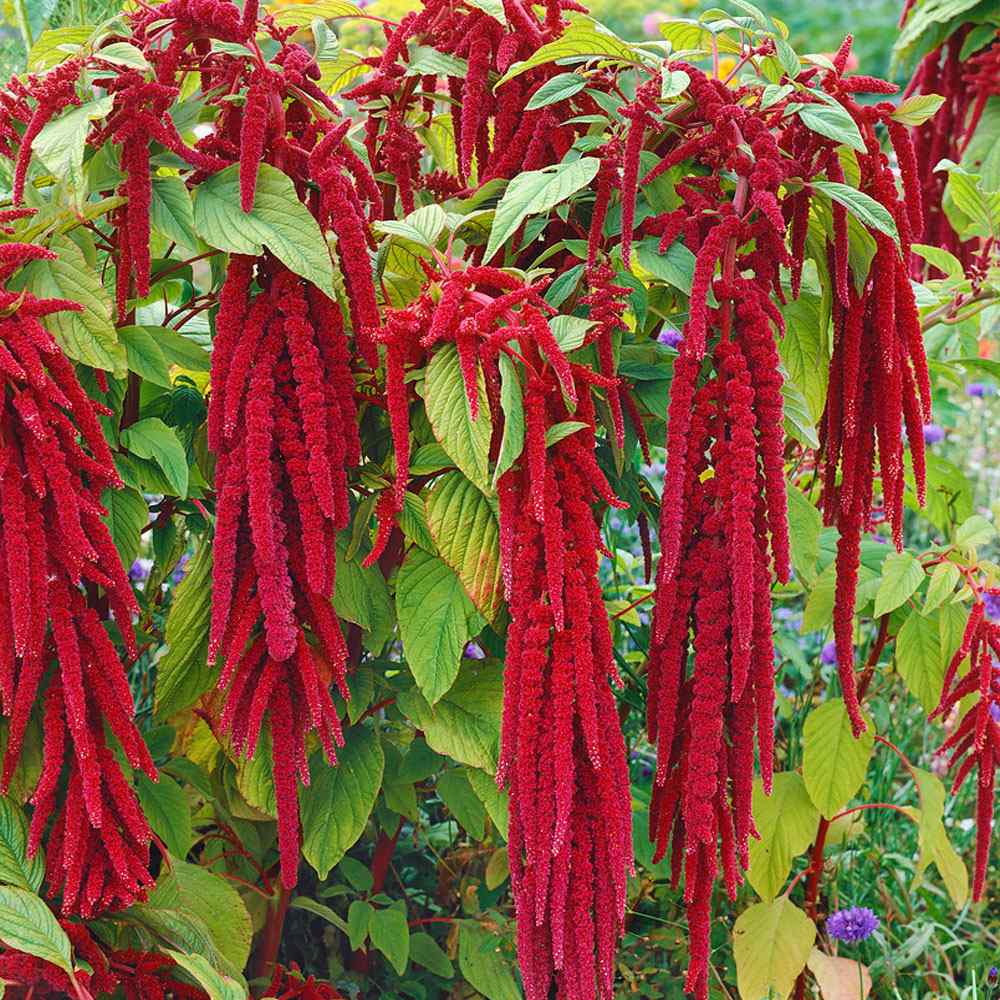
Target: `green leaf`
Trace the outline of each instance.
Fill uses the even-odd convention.
[[[462,922],[459,933],[459,964],[462,975],[473,988],[489,1000],[521,1000],[521,993],[512,974],[511,963],[504,958],[500,951],[499,940],[495,933],[470,922]]]
[[[940,700],[946,662],[942,648],[940,615],[936,610],[927,615],[917,612],[912,612],[899,630],[895,645],[895,660],[896,668],[910,691],[920,702],[926,712],[932,712]]]
[[[507,848],[502,847],[495,850],[487,863],[484,874],[485,883],[488,890],[492,891],[505,882],[510,875],[509,862],[509,856]]]
[[[812,181],[811,186],[817,190],[823,192],[842,205],[867,227],[878,231],[892,238],[898,246],[899,236],[896,224],[891,214],[886,208],[869,196],[845,184],[828,181]]]
[[[410,957],[411,961],[422,966],[435,975],[445,979],[451,979],[454,975],[454,969],[452,963],[447,955],[430,935],[425,932],[418,932],[410,936]]]
[[[894,120],[910,127],[919,126],[933,117],[945,101],[945,97],[935,94],[916,94],[902,100],[890,116]]]
[[[240,204],[239,164],[235,164],[215,174],[198,186],[194,206],[194,225],[197,233],[211,246],[228,252],[260,256],[265,247],[292,271],[315,285],[329,296],[334,297],[333,268],[326,242],[317,222],[298,198],[291,179],[275,167],[262,162],[259,167],[254,204],[251,212],[243,213]]]
[[[311,913],[324,919],[329,923],[345,933],[349,933],[350,929],[348,923],[341,918],[332,908],[309,897],[300,896],[291,901],[291,906]]]
[[[210,1000],[245,1000],[249,995],[248,990],[234,979],[216,970],[205,956],[198,954],[190,954],[165,948],[165,953],[171,957],[177,964],[191,975],[205,990]]]
[[[825,406],[828,380],[829,356],[826,339],[826,328],[829,318],[819,297],[803,291],[798,298],[788,302],[782,310],[786,326],[785,336],[779,340],[779,350],[785,370],[804,398],[810,419],[815,424],[821,419]]]
[[[152,226],[166,237],[184,247],[194,249],[197,245],[198,239],[195,231],[193,206],[191,196],[186,184],[178,177],[153,177],[152,182],[150,217]]]
[[[961,578],[960,572],[957,566],[950,562],[946,561],[938,564],[931,575],[921,614],[926,615],[938,607],[952,595]]]
[[[810,129],[820,135],[846,145],[860,152],[866,152],[865,144],[857,125],[847,110],[838,103],[788,104],[788,109],[797,112],[802,122]]]
[[[458,576],[466,592],[480,612],[491,622],[495,617],[502,599],[499,540],[499,529],[496,516],[486,496],[460,472],[449,472],[440,477],[427,494],[425,502],[428,528],[442,558]],[[432,702],[437,700],[424,691]]]
[[[817,509],[796,486],[788,483],[787,489],[789,539],[793,567],[796,574],[809,587],[816,578],[816,566],[820,553],[819,539],[822,528],[822,517]]]
[[[419,688],[432,705],[448,691],[458,674],[461,657],[466,641],[476,631],[469,625],[478,619],[475,608],[456,573],[440,558],[414,547],[408,554],[399,573],[396,589],[396,608],[404,654]]]
[[[149,905],[193,914],[204,923],[218,952],[236,969],[243,969],[249,957],[253,931],[251,917],[238,891],[221,876],[199,865],[189,863],[178,857],[171,857],[168,869],[165,865],[149,898]]]
[[[47,905],[31,890],[14,886],[0,886],[0,940],[9,947],[51,963],[72,975],[71,944],[66,934]]]
[[[437,779],[436,788],[438,795],[455,818],[474,840],[480,840],[484,837],[486,812],[485,807],[473,790],[469,782],[468,773],[465,769],[459,768],[443,772]]]
[[[143,54],[137,47],[127,42],[120,41],[103,46],[97,51],[96,55],[100,60],[128,68],[140,70],[144,72],[150,70],[150,66]]]
[[[145,344],[150,340],[159,353],[153,356],[155,364],[161,356],[167,369],[174,366],[193,372],[209,372],[211,367],[211,355],[199,344],[189,337],[168,327],[144,325],[146,326],[125,326],[118,329],[119,336],[124,340],[131,337]],[[140,350],[150,354],[154,349],[143,345]],[[173,382],[167,381],[167,387],[171,386]]]
[[[118,342],[112,319],[112,303],[97,271],[90,267],[81,249],[67,236],[55,232],[50,241],[50,248],[58,255],[55,261],[32,261],[7,283],[12,290],[27,289],[40,298],[62,298],[78,302],[83,308],[81,312],[57,312],[43,318],[42,322],[53,335],[60,347],[72,360],[110,372],[118,379],[126,375],[125,349]]]
[[[122,444],[136,456],[154,461],[161,469],[179,498],[186,498],[188,488],[189,470],[186,452],[174,429],[170,428],[159,417],[149,417],[138,421],[121,430],[120,437]]]
[[[635,249],[637,261],[642,268],[653,276],[680,290],[686,294],[690,293],[693,280],[695,260],[694,254],[680,241],[676,239],[662,255],[658,250],[659,240],[655,236],[643,240],[636,245]]]
[[[451,344],[446,344],[435,353],[427,366],[423,392],[428,418],[435,436],[459,469],[485,492],[491,492],[488,465],[492,426],[486,399],[485,379],[480,368],[477,381],[480,404],[476,421],[471,420],[457,349]]]
[[[400,693],[397,704],[406,716],[424,732],[427,743],[432,749],[459,762],[491,772],[495,771],[498,757],[500,712],[502,703],[502,669],[493,661],[466,661],[462,663],[458,677],[448,692],[432,707],[416,688]]]
[[[955,536],[955,544],[963,548],[973,550],[992,541],[997,535],[996,527],[981,514],[974,514],[969,517],[957,528]]]
[[[388,960],[398,974],[403,976],[409,959],[410,940],[404,904],[400,903],[387,908],[375,910],[372,915],[369,931],[372,943]]]
[[[127,363],[129,370],[139,375],[145,380],[166,388],[172,388],[172,379],[170,373],[170,367],[155,337],[143,327],[129,326],[118,329],[119,340],[125,347]]]
[[[344,857],[338,865],[338,869],[352,886],[360,892],[367,893],[371,891],[374,880],[370,869],[363,863],[348,855]]]
[[[528,59],[513,64],[493,88],[498,88],[511,79],[537,66],[558,60],[567,59],[581,60],[599,58],[629,63],[638,63],[639,59],[635,49],[601,24],[588,16],[571,16],[571,23],[559,37],[537,49]]]
[[[339,616],[360,626],[372,641],[370,646],[366,641],[366,647],[380,649],[391,633],[395,619],[392,601],[383,575],[377,566],[364,567],[358,561],[347,557],[348,541],[341,535],[337,541],[337,569],[333,602]]]
[[[434,249],[447,224],[447,216],[443,208],[437,205],[428,205],[415,210],[401,220],[387,220],[375,222],[372,227],[377,231],[420,245],[427,249]]]
[[[943,160],[935,167],[935,171],[945,171],[949,174],[945,208],[948,209],[947,199],[968,220],[966,224],[961,224],[962,220],[952,220],[963,238],[978,237],[994,237],[1000,229],[1000,191],[986,192],[983,187],[980,175],[966,170],[949,160]]]
[[[525,106],[525,111],[536,110],[567,99],[573,96],[585,87],[587,83],[583,76],[573,72],[569,72],[556,75],[539,87]]]
[[[913,595],[923,582],[925,574],[922,565],[910,552],[889,552],[883,564],[881,581],[875,599],[874,616],[877,618],[894,610],[902,605]]]
[[[141,533],[148,520],[149,514],[145,499],[139,492],[129,487],[119,489],[109,488],[103,492],[101,501],[108,513],[104,519],[118,552],[123,565],[129,569],[137,556],[141,545]]]
[[[964,271],[962,263],[951,253],[945,249],[929,245],[915,243],[910,246],[915,253],[935,267],[942,271],[949,279],[960,280],[964,277]]]
[[[155,690],[155,710],[158,718],[168,718],[191,707],[214,682],[217,671],[207,665],[208,632],[211,616],[212,547],[204,539],[187,568],[187,573],[176,589],[166,623],[166,652],[158,662]]]
[[[315,753],[310,761],[311,785],[300,790],[300,816],[303,839],[302,853],[323,880],[361,836],[375,802],[382,780],[384,756],[376,734],[368,726],[358,725],[345,731],[345,745],[337,751],[338,761],[334,767],[328,765],[321,751]]]
[[[943,821],[946,792],[941,780],[928,771],[913,767],[920,795],[921,806],[919,810],[910,808],[906,811],[918,822],[920,854],[917,863],[913,888],[916,889],[930,864],[935,864],[956,907],[962,908],[968,899],[969,891],[968,873],[962,860],[949,840]]]
[[[564,353],[569,353],[583,345],[587,332],[595,325],[595,321],[573,316],[559,315],[551,318],[549,324],[554,340]]]
[[[28,822],[23,812],[16,803],[5,795],[0,795],[0,883],[37,893],[44,878],[45,865],[43,852],[40,848],[32,858],[27,856]]]
[[[760,778],[754,781],[752,810],[755,824],[760,834],[760,840],[751,839],[749,846],[750,866],[746,877],[751,885],[764,900],[772,899],[781,889],[790,871],[792,859],[803,851],[813,841],[820,816],[808,793],[803,779],[796,772],[782,772],[774,775],[772,795],[765,796]]]
[[[478,768],[473,767],[466,771],[467,779],[476,794],[483,803],[494,825],[503,837],[507,839],[509,824],[509,797],[507,791],[498,788],[492,773],[488,773]]]
[[[668,100],[684,93],[690,84],[690,76],[682,70],[668,70],[664,67],[660,96],[662,100]]]
[[[114,95],[108,95],[70,109],[58,117],[51,120],[43,127],[32,144],[32,153],[39,157],[47,169],[57,180],[67,183],[74,192],[79,192],[84,185],[83,164],[86,141],[93,122],[104,118],[111,112],[114,102]]]
[[[590,184],[596,175],[601,161],[594,157],[583,157],[574,161],[557,164],[540,170],[518,173],[508,186],[498,204],[483,261],[488,262],[515,233],[528,216],[547,212]]]
[[[348,934],[350,947],[354,951],[360,950],[368,936],[375,909],[367,902],[363,900],[352,900],[348,910]]]
[[[314,2],[295,4],[279,4],[268,5],[268,10],[277,25],[284,27],[309,24],[315,17],[326,20],[335,18],[364,16],[362,9],[347,0],[316,0]]]
[[[804,724],[802,778],[812,801],[826,819],[832,819],[857,792],[863,783],[874,747],[873,723],[866,718],[868,728],[855,739],[843,699],[833,697],[809,713]]]
[[[441,75],[462,78],[468,76],[468,61],[438,50],[430,46],[423,46],[417,45],[412,48],[405,76]]]
[[[784,411],[786,433],[812,448],[819,448],[820,444],[816,431],[816,422],[812,415],[808,404],[802,392],[796,383],[789,378],[785,378],[781,388]]]
[[[738,989],[743,1000],[759,1000],[766,997],[776,1000],[786,1000],[794,987],[796,979],[805,966],[815,941],[816,929],[812,921],[785,896],[775,900],[752,905],[739,916],[733,928],[733,948],[736,965]]]
[[[43,30],[35,41],[27,56],[27,67],[33,71],[48,69],[59,64],[78,52],[79,48],[87,43],[94,34],[93,26],[73,26]]]
[[[142,772],[137,777],[137,792],[139,801],[153,831],[166,845],[172,855],[183,859],[190,849],[193,838],[191,817],[186,795],[178,783],[168,776],[161,773],[158,781],[154,783]]]
[[[494,490],[501,476],[509,469],[520,456],[523,450],[525,433],[525,423],[522,391],[516,367],[508,356],[501,353],[498,358],[501,381],[501,394],[500,399],[504,420],[504,425],[500,448],[492,481]]]
[[[590,425],[580,421],[561,421],[547,428],[545,435],[545,444],[547,448],[551,447],[580,430],[584,429]]]

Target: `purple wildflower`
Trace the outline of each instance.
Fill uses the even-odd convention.
[[[826,929],[830,936],[838,940],[849,943],[856,943],[864,940],[871,936],[879,927],[880,921],[871,909],[864,907],[853,907],[834,912],[826,919]]]
[[[990,618],[994,620],[1000,620],[1000,590],[994,589],[983,592],[982,599],[986,614]]]
[[[672,348],[677,348],[683,340],[681,332],[669,325],[665,325],[657,337],[658,342]]]
[[[133,583],[137,583],[146,580],[149,576],[152,564],[151,560],[145,559],[136,559],[129,570],[128,576]]]
[[[822,649],[820,656],[821,663],[825,665],[831,665],[836,664],[837,660],[836,655],[836,643],[832,641],[825,644]]]
[[[1000,725],[1000,705],[995,702],[991,704],[989,709],[991,717],[996,724]]]
[[[975,382],[969,384],[966,388],[967,395],[974,398],[982,398],[988,396],[996,395],[996,387],[989,383]]]
[[[925,424],[923,428],[923,435],[926,444],[934,444],[943,440],[945,436],[945,432],[943,428],[938,425],[932,423],[930,424]]]
[[[186,574],[186,565],[191,557],[185,552],[180,558],[171,576],[172,582],[176,585],[183,579]]]
[[[465,658],[479,660],[485,659],[485,654],[481,647],[476,642],[469,642],[465,647],[464,654]]]

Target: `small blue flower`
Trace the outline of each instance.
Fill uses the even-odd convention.
[[[464,656],[469,659],[481,660],[484,659],[486,654],[478,644],[474,642],[471,642],[466,645],[464,652]]]
[[[831,937],[844,942],[853,943],[863,941],[872,935],[880,925],[880,920],[871,909],[864,907],[854,907],[837,911],[830,915],[826,921],[826,928]]]
[[[186,552],[180,558],[171,576],[172,581],[175,585],[181,582],[187,572],[186,567],[190,557]]]
[[[153,561],[139,558],[134,561],[128,573],[129,578],[132,582],[137,583],[146,580],[149,576]]]
[[[837,664],[836,649],[836,643],[832,641],[825,644],[821,651],[820,658],[822,664],[829,665]]]
[[[967,395],[974,398],[982,398],[988,396],[996,395],[997,390],[995,386],[989,383],[974,382],[969,384],[966,388]]]
[[[992,987],[997,985],[1000,980],[1000,969],[993,965],[989,970],[987,977],[988,984]]]
[[[926,444],[934,444],[943,440],[945,436],[945,432],[943,428],[938,425],[932,423],[930,424],[925,424],[923,428],[923,435]]]
[[[984,592],[982,598],[986,615],[993,620],[1000,620],[1000,590],[992,589]]]
[[[657,338],[660,343],[673,348],[677,348],[683,340],[681,332],[665,324]]]

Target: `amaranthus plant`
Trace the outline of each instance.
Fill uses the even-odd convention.
[[[661,26],[662,41],[632,44],[599,25],[576,0],[425,0],[400,16],[338,0],[268,7],[251,0],[139,0],[101,23],[26,30],[28,66],[0,92],[0,155],[9,193],[0,211],[0,750],[0,978],[16,997],[467,996],[608,1000],[615,996],[784,996],[891,982],[892,957],[843,958],[834,942],[892,941],[897,921],[869,885],[844,898],[833,868],[865,834],[856,816],[890,814],[904,828],[916,878],[933,862],[958,909],[969,895],[967,870],[945,831],[943,771],[953,769],[953,814],[975,816],[972,899],[987,893],[1000,712],[995,531],[928,431],[968,369],[990,376],[1000,214],[990,163],[958,163],[991,117],[993,42],[977,47],[959,77],[977,96],[938,169],[937,96],[901,97],[895,84],[853,70],[851,37],[830,55],[797,55],[783,25],[747,1]],[[957,43],[940,39],[910,89],[928,91]],[[916,711],[933,738],[917,747],[899,735]],[[865,785],[876,744],[891,764]],[[802,614],[802,646],[783,623]]]

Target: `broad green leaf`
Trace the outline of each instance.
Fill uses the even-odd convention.
[[[753,791],[753,810],[754,822],[760,834],[760,840],[751,839],[749,845],[750,865],[747,875],[750,884],[764,900],[768,900],[777,895],[789,874],[792,859],[803,851],[812,841],[815,835],[820,814],[810,798],[803,779],[796,772],[782,772],[774,775],[772,795],[766,797],[760,779],[755,779]]]
[[[870,994],[872,987],[872,979],[867,967],[856,961],[848,958],[829,956],[813,947],[807,963],[819,987],[822,1000],[864,1000]]]
[[[652,276],[663,281],[686,294],[690,293],[693,280],[695,260],[694,254],[679,240],[675,240],[664,253],[659,253],[659,240],[655,236],[643,240],[635,245],[635,259],[639,266]]]
[[[0,795],[0,883],[37,893],[43,880],[45,867],[43,850],[39,849],[31,859],[27,856],[28,822],[21,808],[5,795]]]
[[[508,186],[498,205],[483,260],[488,262],[516,232],[529,216],[547,212],[590,184],[596,175],[600,165],[599,158],[583,157],[574,161],[557,164],[540,170],[518,173]]]
[[[511,79],[537,66],[558,60],[571,59],[582,61],[593,58],[637,64],[640,60],[636,51],[626,42],[598,22],[587,16],[571,16],[571,24],[557,39],[538,48],[528,59],[513,64],[495,86],[495,90]]]
[[[153,177],[152,182],[150,217],[152,226],[166,237],[184,247],[194,249],[197,245],[197,235],[195,231],[193,206],[190,193],[184,181],[177,177]]]
[[[504,838],[508,837],[509,817],[509,797],[507,791],[498,788],[493,774],[472,766],[465,773],[471,786],[484,805],[494,825]]]
[[[396,587],[396,609],[404,655],[420,690],[432,706],[448,691],[458,674],[462,653],[468,639],[478,630],[479,616],[458,575],[440,558],[429,554],[418,548],[412,548],[399,571]]]
[[[443,772],[437,779],[436,789],[439,796],[455,818],[474,840],[481,841],[485,833],[486,809],[472,788],[466,770],[460,767]]]
[[[926,615],[939,606],[952,595],[961,577],[958,567],[953,563],[946,561],[938,564],[931,575],[922,610],[922,614]]]
[[[311,784],[300,790],[300,814],[303,840],[302,853],[323,880],[361,835],[375,802],[382,780],[384,756],[376,734],[367,726],[359,725],[345,731],[345,746],[337,750],[337,764],[331,768],[320,750],[310,760]]]
[[[72,26],[45,30],[36,39],[27,56],[27,67],[33,71],[49,69],[73,56],[91,39],[95,30],[93,26]]]
[[[918,824],[920,851],[913,888],[918,886],[924,873],[931,863],[935,864],[956,907],[961,908],[967,900],[969,891],[968,873],[962,860],[949,840],[943,820],[946,792],[941,780],[928,771],[918,768],[913,768],[919,790],[921,806],[919,810],[911,809],[906,810]]]
[[[405,75],[410,76],[438,75],[465,78],[468,74],[468,61],[438,50],[430,46],[418,46],[411,48],[410,57]]]
[[[354,888],[363,893],[371,892],[374,880],[369,867],[362,862],[348,855],[344,857],[338,865],[338,870]]]
[[[883,565],[882,576],[876,596],[874,614],[876,618],[891,612],[902,605],[917,591],[924,579],[924,571],[919,561],[907,551],[901,552],[890,552]]]
[[[415,210],[401,220],[388,220],[375,222],[372,227],[378,232],[404,239],[430,249],[435,247],[447,224],[447,217],[444,209],[437,205],[428,205]]]
[[[816,421],[811,414],[809,406],[802,392],[796,383],[788,378],[784,378],[781,389],[783,402],[786,433],[812,448],[818,448],[820,444],[816,431]]]
[[[327,245],[317,222],[298,198],[291,179],[275,167],[262,162],[259,167],[254,204],[251,212],[243,213],[240,204],[239,164],[235,164],[215,174],[198,186],[194,204],[194,224],[196,232],[211,246],[228,252],[260,256],[266,247],[292,271],[315,285],[329,296],[334,298],[333,267]]]
[[[847,110],[839,104],[814,103],[806,104],[788,104],[789,109],[797,112],[802,122],[810,129],[820,135],[846,145],[860,152],[866,152],[865,144],[857,125]]]
[[[899,244],[899,236],[895,221],[887,209],[869,196],[845,184],[828,181],[812,181],[811,186],[817,190],[826,194],[842,205],[865,226],[883,233]]]
[[[72,973],[71,945],[68,937],[45,902],[31,890],[15,886],[0,886],[0,941],[10,947],[51,963],[68,973]]]
[[[180,858],[185,857],[192,844],[192,824],[189,805],[183,789],[169,776],[161,774],[158,781],[154,783],[144,773],[137,774],[137,792],[140,803],[153,831],[162,840],[173,855]]]
[[[500,940],[494,932],[467,921],[461,924],[459,934],[459,964],[462,975],[473,988],[489,1000],[521,1000],[521,992],[516,983],[511,967],[512,963],[503,956],[500,949]]]
[[[364,16],[363,10],[347,0],[315,0],[315,2],[292,4],[277,3],[269,6],[268,10],[277,25],[284,27],[295,25],[308,25],[316,18],[328,19]]]
[[[163,472],[179,498],[187,497],[189,470],[186,452],[174,429],[170,428],[159,417],[148,417],[126,427],[120,433],[120,438],[124,446],[136,456],[154,461]]]
[[[245,1000],[249,995],[247,988],[229,976],[216,970],[205,956],[198,954],[190,954],[165,948],[165,953],[194,978],[208,994],[209,1000]]]
[[[910,127],[919,126],[934,116],[946,99],[938,94],[914,94],[900,102],[890,117],[894,120]]]
[[[123,565],[129,569],[139,553],[142,529],[146,526],[149,516],[148,508],[145,500],[139,492],[129,487],[119,489],[109,488],[102,493],[102,504],[108,512],[104,519],[118,552]]]
[[[587,84],[586,78],[576,73],[568,72],[554,76],[537,89],[525,106],[525,111],[536,110],[570,98],[584,88]]]
[[[114,102],[114,95],[107,95],[68,110],[58,117],[51,120],[41,130],[32,144],[32,153],[39,157],[49,172],[58,180],[68,184],[71,190],[78,193],[83,186],[83,163],[86,140],[93,122],[104,118],[111,112]]]
[[[449,472],[440,477],[425,497],[427,525],[442,558],[458,576],[468,595],[482,614],[489,620],[493,621],[502,600],[499,540],[499,529],[496,516],[486,496],[460,472]],[[425,695],[436,701],[425,689]]]
[[[438,555],[438,550],[428,526],[424,499],[409,491],[405,491],[403,506],[399,514],[399,526],[405,537],[416,545],[432,555]]]
[[[137,69],[144,72],[148,71],[150,67],[141,50],[128,42],[118,41],[101,47],[96,54],[103,61],[128,68]]]
[[[221,876],[199,865],[189,863],[178,857],[171,857],[168,869],[165,865],[149,898],[149,905],[193,913],[204,922],[219,953],[235,968],[243,969],[249,956],[253,931],[251,917],[238,891]]]
[[[974,514],[961,523],[955,534],[955,542],[958,546],[973,550],[992,541],[998,535],[995,526],[980,514]]]
[[[964,275],[963,265],[953,254],[942,248],[918,243],[914,243],[910,247],[916,254],[941,271],[950,279],[961,280]]]
[[[355,899],[351,903],[348,910],[348,931],[349,943],[352,950],[357,951],[362,947],[368,936],[374,909],[369,902]]]
[[[166,623],[166,637],[167,651],[157,663],[157,682],[155,688],[155,712],[163,720],[189,708],[214,684],[218,670],[207,665],[208,632],[211,615],[212,548],[203,540],[197,553],[187,568],[187,573],[176,589]]]
[[[489,860],[485,869],[484,876],[487,889],[492,891],[504,883],[510,874],[508,849],[501,847],[494,851]]]
[[[428,418],[435,436],[461,471],[485,492],[490,492],[488,461],[492,428],[486,394],[484,377],[480,368],[477,382],[480,402],[477,419],[472,422],[457,350],[452,344],[446,344],[435,352],[427,367],[423,391]]]
[[[391,633],[395,619],[393,604],[383,575],[377,566],[365,567],[358,561],[347,557],[348,542],[341,534],[337,542],[337,569],[333,602],[339,616],[360,626],[366,634],[365,647],[379,651]]]
[[[397,703],[405,715],[424,732],[427,743],[432,749],[457,761],[492,773],[496,768],[499,743],[499,723],[502,700],[502,669],[490,661],[466,661],[462,663],[458,677],[448,692],[432,707],[415,688],[400,693]]]
[[[733,946],[739,992],[743,1000],[761,1000],[766,997],[784,1000],[790,995],[799,974],[804,969],[816,938],[815,924],[785,896],[772,901],[753,904],[739,916],[733,928]]]
[[[191,372],[209,372],[211,367],[211,354],[193,339],[168,327],[144,325],[120,327],[118,331],[120,337],[124,340],[128,337],[139,338],[143,335],[151,339],[168,368],[175,366]],[[147,351],[151,348],[141,348]]]
[[[866,718],[868,729],[855,739],[843,699],[833,698],[811,711],[805,721],[802,738],[803,746],[802,778],[812,801],[826,819],[832,819],[857,792],[863,783],[874,747],[873,723]]]
[[[314,914],[322,918],[345,933],[349,933],[349,925],[332,908],[311,898],[304,896],[299,896],[292,900],[291,906]]]
[[[125,347],[128,370],[137,374],[147,381],[168,389],[172,387],[172,379],[170,373],[170,367],[162,350],[157,343],[156,338],[143,327],[129,326],[118,329],[119,340]]]
[[[829,358],[826,340],[826,324],[828,317],[824,313],[822,300],[817,296],[809,294],[803,290],[797,299],[790,301],[782,310],[786,325],[785,336],[779,340],[780,355],[785,369],[805,400],[810,418],[816,424],[821,418],[825,406],[828,380]]]
[[[809,586],[816,578],[816,565],[819,555],[819,538],[822,527],[822,517],[817,509],[794,484],[788,484],[787,492],[789,536],[792,564],[796,574]]]
[[[935,171],[946,171],[948,175],[947,195],[945,207],[947,213],[949,200],[968,221],[968,225],[955,225],[964,239],[976,236],[987,238],[996,236],[1000,229],[1000,191],[984,191],[980,175],[969,171],[949,160],[943,160],[935,166]],[[957,220],[952,219],[953,225]]]
[[[404,903],[400,902],[390,907],[375,910],[371,917],[369,933],[373,946],[385,955],[398,975],[404,975],[409,958],[410,940]]]
[[[525,425],[522,390],[515,365],[506,354],[501,353],[498,358],[501,381],[500,401],[504,419],[504,425],[500,448],[492,481],[494,489],[501,476],[508,470],[521,455],[524,443]]]
[[[663,74],[660,99],[665,100],[680,96],[687,89],[691,82],[689,74],[681,70],[670,70],[664,69]]]
[[[425,932],[418,932],[410,936],[410,957],[411,961],[423,967],[434,974],[444,979],[451,979],[454,975],[454,967],[447,955],[430,935]]]
[[[895,645],[895,659],[896,667],[911,693],[916,697],[927,712],[933,711],[940,699],[946,663],[942,649],[940,630],[940,616],[937,610],[926,614],[913,611],[900,628]]]
[[[580,421],[561,421],[547,428],[544,438],[546,447],[551,447],[580,430],[584,429],[590,425]]]
[[[75,301],[83,307],[81,312],[57,312],[44,317],[42,322],[53,335],[61,348],[72,360],[110,372],[118,379],[126,375],[125,349],[118,342],[112,319],[112,303],[97,271],[88,264],[81,249],[67,236],[55,232],[50,241],[50,248],[58,257],[52,261],[32,261],[7,283],[12,290],[26,289],[41,298],[60,298]]]

